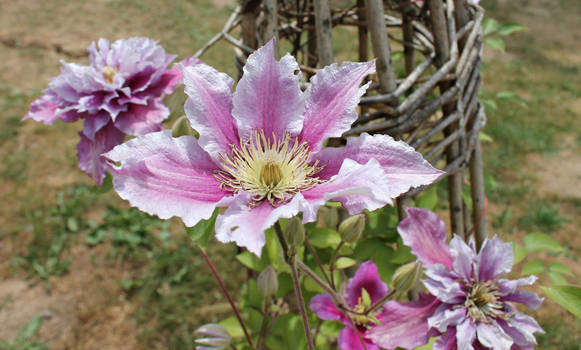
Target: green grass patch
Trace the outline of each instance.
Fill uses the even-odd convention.
[[[535,201],[528,205],[524,214],[518,219],[518,226],[529,231],[538,231],[550,233],[563,227],[563,226],[569,219],[560,214],[558,206],[551,205],[543,201]]]

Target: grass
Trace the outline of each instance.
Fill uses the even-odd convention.
[[[541,231],[547,233],[549,233],[559,229],[569,220],[565,217],[561,215],[557,206],[551,205],[544,201],[535,201],[528,205],[523,216],[520,217],[518,221],[518,226],[523,229],[530,231]]]

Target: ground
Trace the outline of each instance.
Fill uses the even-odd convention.
[[[219,30],[233,7],[231,1],[199,2],[177,0],[164,7],[159,1],[119,0],[73,1],[68,0],[34,1],[0,1],[0,199],[0,268],[0,339],[11,340],[34,315],[42,315],[43,321],[37,337],[54,349],[100,349],[181,348],[193,329],[180,329],[185,319],[192,328],[204,321],[214,321],[229,313],[207,270],[195,257],[197,253],[178,244],[185,236],[178,222],[171,221],[171,244],[160,235],[166,230],[137,213],[129,217],[118,215],[107,204],[127,210],[127,205],[112,191],[100,196],[92,192],[90,180],[76,167],[76,147],[79,124],[61,124],[49,127],[30,121],[20,122],[30,103],[59,71],[59,60],[86,62],[85,48],[99,37],[114,39],[135,36],[146,36],[158,39],[168,52],[180,54],[180,59],[192,53]],[[499,22],[517,21],[529,29],[506,39],[508,51],[500,53],[487,49],[482,97],[490,98],[500,91],[510,90],[519,93],[525,101],[523,105],[508,101],[498,101],[498,110],[489,110],[486,132],[494,141],[483,144],[490,204],[487,216],[491,230],[519,243],[525,234],[534,231],[548,232],[566,247],[566,254],[527,257],[565,263],[578,279],[581,274],[581,236],[578,229],[581,219],[581,81],[581,32],[577,27],[581,10],[576,0],[489,0],[482,3]],[[579,321],[549,301],[536,313],[549,335],[541,340],[542,349],[579,349],[581,326]],[[109,231],[115,223],[124,219],[139,228],[155,227],[156,238],[125,236],[106,238],[107,244],[89,244],[85,232],[98,236],[99,224]],[[234,66],[226,44],[221,44],[203,58],[221,70],[234,75]],[[216,247],[217,263],[234,277],[228,285],[237,286],[241,270],[220,256],[232,256],[232,247]],[[175,318],[158,317],[163,310],[182,310]],[[160,336],[155,331],[159,329],[172,329]],[[60,268],[58,262],[71,262],[66,268]],[[190,291],[184,281],[199,288]],[[182,100],[169,101],[178,107]],[[544,275],[540,283],[550,284]]]

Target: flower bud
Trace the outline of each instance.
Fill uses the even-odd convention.
[[[400,266],[395,272],[392,278],[392,285],[398,292],[402,293],[407,291],[413,288],[418,284],[422,274],[421,268],[421,264],[417,261],[413,261],[413,262]]]
[[[275,295],[278,290],[278,280],[276,272],[272,266],[268,266],[265,270],[260,273],[257,279],[257,283],[259,291],[264,297],[271,297]]]
[[[362,214],[357,214],[359,215],[352,216],[344,220],[339,226],[338,230],[340,234],[343,241],[347,243],[353,243],[357,241],[360,237],[365,227],[365,216]]]
[[[305,230],[303,225],[301,221],[298,217],[292,217],[288,222],[284,231],[284,237],[288,244],[290,248],[294,248],[298,247],[304,243],[305,237]]]
[[[218,324],[206,324],[197,329],[194,333],[207,337],[203,338],[196,339],[196,343],[200,344],[199,346],[195,346],[197,350],[205,349],[220,350],[225,349],[229,347],[231,342],[231,338],[229,334],[226,329],[222,326]]]
[[[178,137],[182,136],[187,135],[193,136],[196,135],[196,131],[192,128],[189,121],[186,117],[187,116],[180,116],[174,123],[172,127],[172,136],[174,137]]]
[[[328,210],[327,214],[325,218],[325,223],[327,228],[335,230],[336,229],[339,222],[339,213],[337,208],[333,207],[329,207]]]

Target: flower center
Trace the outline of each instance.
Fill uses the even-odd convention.
[[[470,317],[475,321],[480,321],[485,323],[489,323],[489,318],[500,318],[505,319],[512,316],[511,308],[505,303],[499,300],[500,294],[498,290],[498,286],[491,281],[488,281],[483,283],[475,282],[472,286],[472,288],[466,299],[464,306],[467,310],[468,316]]]
[[[357,305],[353,308],[353,312],[349,312],[349,316],[356,326],[367,328],[369,325],[369,323],[379,324],[380,323],[377,317],[381,310],[376,310],[371,312],[365,313],[371,306],[371,301],[369,295],[365,289],[363,290],[362,296],[359,297]],[[366,296],[363,295],[366,294]]]
[[[117,73],[117,72],[113,67],[109,66],[106,66],[102,68],[102,73],[106,81],[110,84],[112,84],[114,81],[114,77]]]
[[[240,141],[240,147],[234,146],[229,154],[221,154],[221,170],[216,172],[215,176],[221,183],[221,188],[234,193],[242,190],[252,194],[253,205],[257,205],[264,200],[268,200],[273,205],[278,205],[290,199],[296,193],[311,188],[325,181],[313,176],[323,168],[318,166],[318,160],[313,165],[309,164],[310,152],[307,142],[299,143],[297,138],[293,138],[287,133],[279,140],[274,134],[268,139],[263,130],[252,132],[247,142]]]

